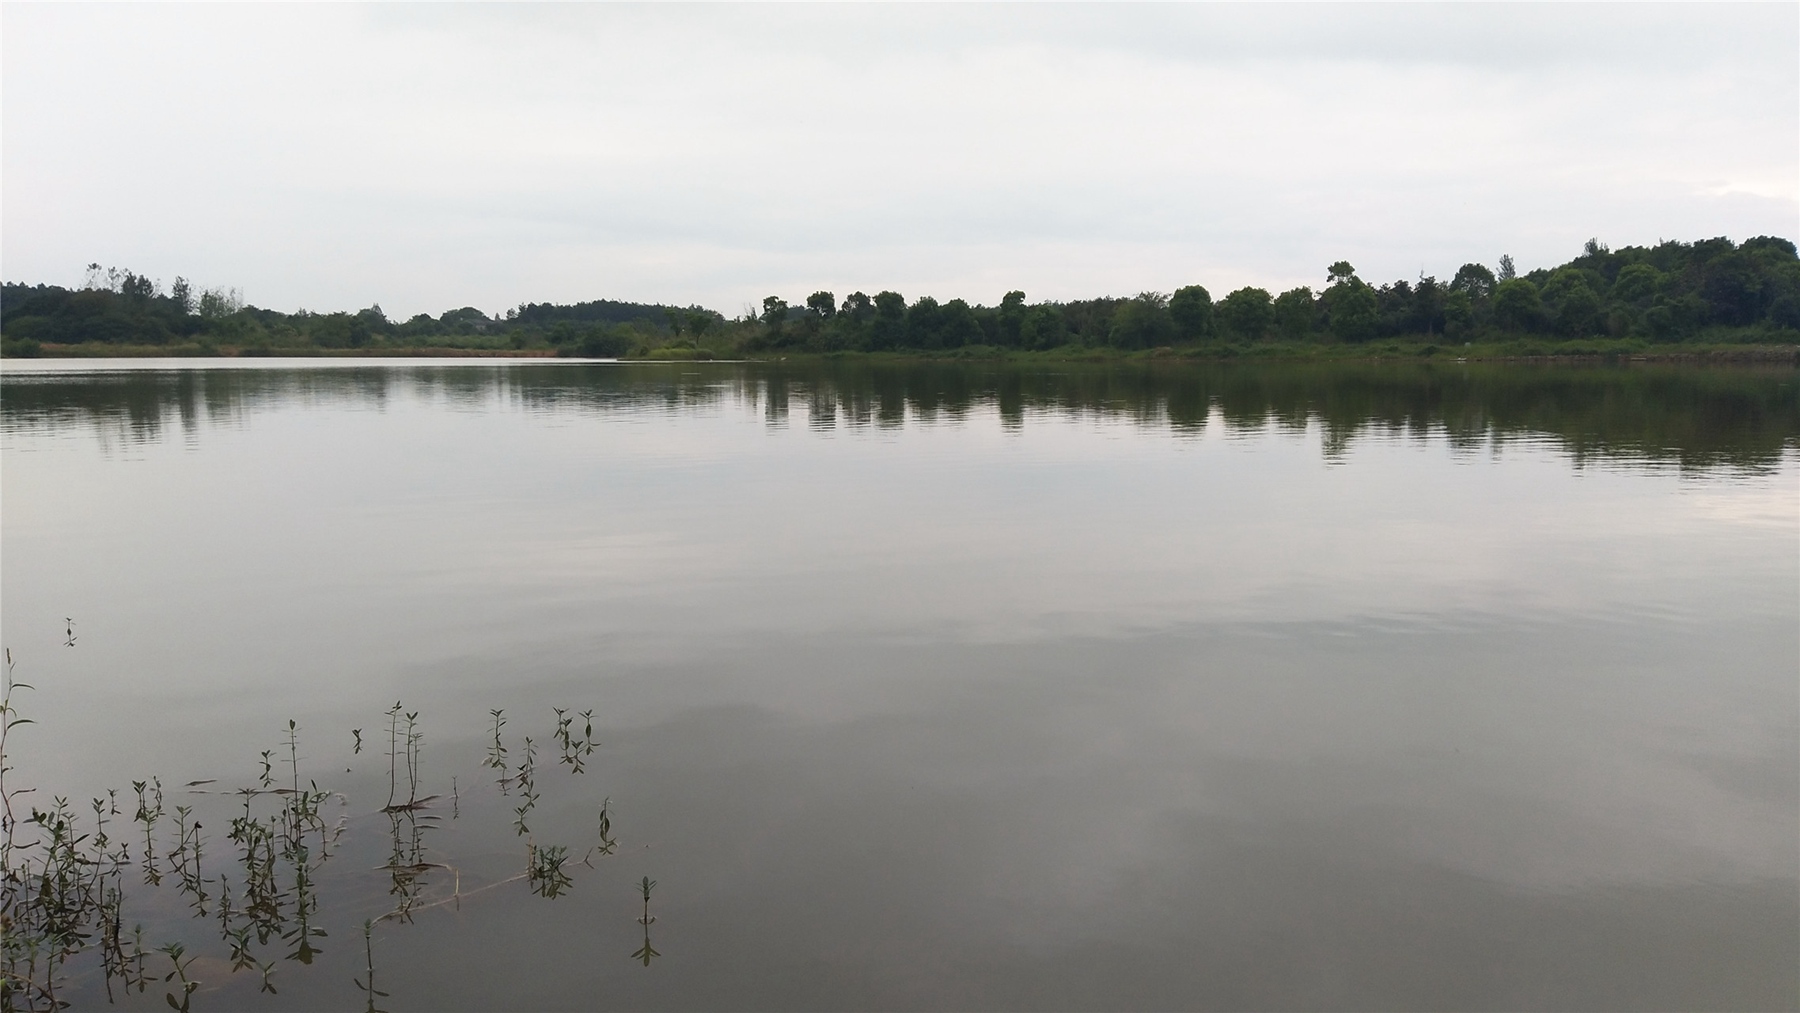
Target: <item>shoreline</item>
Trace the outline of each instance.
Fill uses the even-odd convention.
[[[491,349],[425,346],[394,348],[325,349],[312,346],[285,348],[242,348],[233,346],[169,345],[110,345],[98,343],[86,343],[77,345],[42,345],[35,356],[6,356],[10,359],[159,358],[532,358],[557,358],[555,349]]]
[[[591,361],[635,363],[727,361],[752,362],[919,362],[1187,364],[1250,361],[1291,362],[1443,362],[1592,363],[1617,362],[1800,364],[1800,344],[1702,344],[1609,348],[1587,344],[1565,351],[1512,343],[1454,347],[1384,343],[1379,347],[1332,345],[1261,344],[1136,350],[1078,348],[1032,351],[979,347],[953,350],[851,351],[761,350],[754,352],[701,349],[699,354],[679,354],[688,350],[656,349],[652,354]],[[148,358],[209,359],[301,358],[336,359],[393,358],[488,358],[581,361],[588,357],[558,355],[557,349],[491,349],[430,346],[356,349],[211,347],[191,345],[145,346],[93,344],[41,346],[36,356],[6,356],[10,359],[66,360]]]

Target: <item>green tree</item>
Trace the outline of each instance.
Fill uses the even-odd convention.
[[[1446,289],[1431,276],[1422,276],[1414,289],[1413,316],[1409,323],[1414,332],[1422,331],[1428,335],[1439,333],[1443,330],[1445,322],[1444,314]]]
[[[1021,323],[1021,344],[1026,349],[1041,350],[1059,347],[1069,342],[1069,334],[1066,318],[1061,307],[1046,302],[1029,308]]]
[[[1458,337],[1466,335],[1474,326],[1475,316],[1473,302],[1468,291],[1459,289],[1452,289],[1445,298],[1444,312],[1445,320],[1445,332],[1447,336]]]
[[[317,347],[329,349],[342,349],[354,346],[353,319],[349,314],[339,312],[328,314],[322,314],[312,317],[308,322],[308,330],[311,341]]]
[[[1691,293],[1678,295],[1659,295],[1654,298],[1651,306],[1644,316],[1645,323],[1652,336],[1658,341],[1675,341],[1691,335],[1704,323],[1709,311],[1708,304],[1700,296]]]
[[[1517,331],[1531,331],[1537,328],[1543,316],[1543,308],[1538,288],[1526,279],[1514,277],[1499,282],[1494,291],[1493,304],[1494,322],[1503,329]]]
[[[1495,275],[1483,265],[1475,263],[1465,263],[1455,274],[1448,287],[1451,292],[1464,292],[1472,302],[1482,300],[1490,296],[1496,283]]]
[[[938,337],[941,347],[956,348],[982,343],[983,333],[970,305],[962,298],[953,298],[941,306],[938,324]]]
[[[906,316],[906,344],[911,347],[923,349],[937,349],[940,345],[941,307],[937,300],[929,296],[921,296],[908,310]]]
[[[145,301],[156,296],[157,292],[157,285],[147,277],[126,271],[118,289],[122,295],[133,301]]]
[[[997,314],[999,344],[1015,348],[1021,344],[1021,330],[1025,315],[1025,293],[1016,290],[1007,292],[1003,298]]]
[[[689,334],[693,336],[693,348],[698,349],[702,338],[711,330],[715,322],[715,316],[711,311],[696,308],[688,311],[685,316]]]
[[[1218,305],[1219,322],[1228,334],[1240,340],[1259,340],[1268,329],[1274,318],[1271,296],[1266,290],[1254,287],[1245,287],[1228,294]]]
[[[1602,301],[1590,286],[1584,284],[1573,288],[1565,295],[1558,308],[1558,330],[1566,336],[1575,337],[1597,335],[1605,332],[1605,316]]]
[[[1121,302],[1114,310],[1108,334],[1108,341],[1116,347],[1137,349],[1167,345],[1174,335],[1174,325],[1167,308],[1168,297],[1156,292],[1145,292],[1132,299]]]
[[[1751,258],[1740,251],[1733,250],[1714,257],[1705,265],[1700,295],[1707,302],[1711,321],[1732,326],[1744,326],[1754,323],[1763,316],[1763,277]]]
[[[848,317],[853,324],[861,324],[872,318],[874,313],[873,303],[869,296],[860,291],[852,293],[845,298],[839,312],[840,316]]]
[[[1540,298],[1553,309],[1550,315],[1554,318],[1558,332],[1569,337],[1593,336],[1602,330],[1604,318],[1601,301],[1586,274],[1575,268],[1565,267],[1553,273],[1540,292]]]
[[[1329,288],[1324,297],[1331,331],[1339,340],[1355,343],[1368,341],[1375,336],[1379,319],[1379,304],[1375,290],[1352,275],[1340,276],[1340,280]]]
[[[634,343],[629,334],[617,327],[596,324],[591,326],[580,338],[577,348],[582,356],[592,358],[621,358],[630,352]]]
[[[1201,340],[1212,332],[1213,304],[1208,290],[1199,285],[1190,285],[1176,289],[1169,299],[1168,309],[1177,337],[1185,341]]]
[[[783,336],[789,308],[786,301],[773,295],[763,298],[761,320],[765,327],[767,337],[773,342],[778,342]]]
[[[1273,314],[1277,330],[1286,338],[1294,341],[1303,340],[1312,332],[1316,315],[1314,295],[1308,286],[1301,286],[1285,291],[1274,299]]]
[[[870,346],[880,351],[899,347],[905,342],[906,306],[903,296],[893,291],[881,291],[873,299],[874,310],[871,322]]]
[[[1633,306],[1646,306],[1662,285],[1662,273],[1649,263],[1635,263],[1622,268],[1614,281],[1609,293],[1610,297],[1617,302]]]
[[[243,308],[242,298],[237,289],[214,288],[204,290],[199,297],[198,304],[199,315],[207,319],[218,320],[232,315]]]
[[[388,334],[395,328],[378,303],[357,313],[354,318],[356,325],[353,329],[352,340],[353,347],[362,347],[370,342],[374,336]]]
[[[1768,312],[1768,321],[1776,327],[1792,330],[1800,330],[1800,297],[1788,294],[1784,294],[1773,301]],[[1791,337],[1783,340],[1792,341]]]

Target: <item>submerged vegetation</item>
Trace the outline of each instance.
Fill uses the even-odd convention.
[[[343,896],[342,883],[362,870],[344,867],[340,854],[352,820],[381,819],[387,826],[386,901],[370,900],[382,913],[360,917],[362,962],[353,982],[371,1012],[388,993],[377,987],[376,926],[412,922],[417,914],[517,882],[544,899],[557,899],[575,888],[570,845],[540,842],[520,822],[524,865],[517,874],[477,886],[465,885],[465,872],[450,861],[433,857],[426,836],[440,825],[439,795],[422,793],[422,736],[416,710],[388,709],[387,803],[371,809],[303,774],[299,725],[289,720],[277,748],[261,753],[259,772],[245,785],[225,791],[211,778],[181,785],[192,804],[172,804],[159,777],[131,782],[136,806],[128,818],[116,790],[90,800],[91,817],[63,796],[43,797],[13,782],[9,734],[33,721],[20,713],[14,692],[32,687],[14,680],[8,651],[0,700],[0,979],[0,1011],[60,1009],[103,988],[108,1000],[161,989],[168,1007],[190,1011],[208,976],[247,974],[260,993],[279,993],[282,967],[311,966],[351,914],[326,910],[323,895]],[[526,812],[538,799],[528,736],[521,766],[508,770],[504,745],[488,756],[503,792],[519,791]],[[575,737],[566,711],[558,709],[556,739],[573,777],[596,749],[589,710],[585,734]],[[615,852],[609,798],[599,804],[598,832],[582,864]],[[629,958],[649,965],[648,892],[654,881],[642,880],[644,947]],[[207,825],[230,811],[222,855]],[[504,712],[492,711],[497,736]]]
[[[1277,293],[1252,285],[1216,297],[1200,284],[1130,296],[1030,303],[1023,291],[1008,292],[995,307],[885,291],[844,296],[821,290],[794,302],[773,294],[733,319],[710,309],[600,300],[570,305],[527,303],[493,317],[471,306],[394,322],[377,305],[357,312],[285,313],[248,306],[234,290],[196,291],[180,277],[167,287],[130,271],[91,265],[83,288],[8,283],[0,293],[0,344],[6,356],[98,354],[269,354],[520,353],[591,357],[710,358],[795,353],[887,352],[929,355],[1128,353],[1167,348],[1210,357],[1255,352],[1308,355],[1330,347],[1365,355],[1393,353],[1381,342],[1398,341],[1420,350],[1465,345],[1484,355],[1607,354],[1686,344],[1792,344],[1800,341],[1800,262],[1792,240],[1763,236],[1735,243],[1726,238],[1612,249],[1594,239],[1567,264],[1519,273],[1507,255],[1495,267],[1465,263],[1449,277],[1369,283],[1345,260],[1326,267],[1320,289],[1302,285]]]

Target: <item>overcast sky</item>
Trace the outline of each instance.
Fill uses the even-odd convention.
[[[703,304],[734,316],[766,294],[894,290],[991,303],[1015,287],[1035,301],[1206,285],[1217,296],[1242,285],[1322,284],[1328,262],[1347,257],[1371,281],[1438,275],[1511,252],[1522,269],[1566,261],[1590,235],[1617,245],[1800,232],[1800,5],[994,6],[40,6],[0,7],[0,268],[6,280],[78,284],[89,261],[242,290],[251,303],[285,310],[383,307],[390,316],[599,298]]]

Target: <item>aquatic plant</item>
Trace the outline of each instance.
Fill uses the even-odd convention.
[[[12,792],[6,782],[6,774],[10,769],[5,762],[7,737],[14,727],[34,723],[32,719],[20,716],[13,702],[14,689],[31,689],[30,684],[16,683],[10,649],[4,649],[4,667],[0,674],[3,683],[0,687],[0,807],[0,819],[5,823],[0,829],[0,867],[6,867],[15,839],[16,818],[12,806]]]
[[[502,740],[502,729],[505,724],[503,709],[494,709],[489,712],[493,720],[492,740],[485,763],[488,767],[500,770],[503,788],[505,783],[506,759],[507,751]]]
[[[657,882],[645,876],[638,885],[643,903],[643,913],[639,920],[644,929],[643,945],[631,955],[631,959],[641,961],[644,967],[648,968],[654,958],[661,955],[658,951],[654,950],[651,943],[649,927],[656,919],[649,914],[649,905],[651,892]]]
[[[172,1009],[189,1010],[202,983],[191,973],[200,954],[186,938],[146,949],[144,925],[125,928],[126,871],[136,869],[146,891],[170,881],[196,923],[209,920],[231,974],[254,971],[259,993],[276,994],[275,972],[285,964],[313,965],[330,935],[322,911],[320,881],[349,817],[327,822],[322,808],[334,795],[348,808],[348,799],[306,776],[300,768],[299,724],[287,720],[279,750],[264,750],[251,785],[214,793],[210,777],[185,783],[189,795],[234,795],[222,868],[218,852],[208,848],[199,801],[172,803],[159,776],[133,781],[132,835],[119,833],[123,811],[113,790],[89,801],[90,818],[62,796],[15,819],[20,796],[29,792],[11,782],[7,732],[32,722],[17,711],[12,690],[31,688],[15,681],[8,651],[0,704],[0,892],[0,1011],[65,1008],[71,960],[90,960],[110,1000],[118,991],[143,993],[157,980],[167,985],[165,1000]],[[523,737],[514,828],[527,839],[525,868],[517,875],[465,892],[459,869],[432,858],[426,842],[439,817],[430,811],[438,796],[424,793],[423,734],[418,711],[406,711],[398,700],[389,711],[389,799],[376,812],[388,818],[390,895],[384,913],[363,919],[365,969],[353,979],[371,1011],[388,994],[375,986],[372,928],[384,921],[411,922],[418,911],[461,902],[461,897],[523,880],[530,893],[554,900],[574,888],[568,846],[532,841],[525,820],[539,801],[533,737]],[[580,713],[587,726],[577,738],[567,711],[559,711],[555,737],[576,772],[595,749],[590,710]],[[613,853],[610,799],[600,802],[599,843],[588,855]],[[487,765],[505,759],[502,712],[494,710],[496,745]],[[428,901],[431,875],[447,872],[449,892]],[[169,960],[161,976],[148,968],[156,953]],[[453,812],[460,812],[460,783],[452,777]],[[362,729],[354,729],[352,751],[360,751]],[[128,837],[142,849],[135,862]],[[647,951],[648,887],[644,887]],[[278,764],[289,768],[278,785]]]
[[[372,954],[372,920],[365,919],[362,926],[365,943],[365,972],[363,978],[353,978],[354,983],[366,996],[365,1013],[386,1013],[377,1008],[375,1001],[377,997],[388,997],[389,993],[375,988],[375,970]]]
[[[578,738],[573,736],[571,731],[572,719],[563,708],[553,708],[557,718],[556,737],[562,752],[559,762],[571,766],[573,773],[583,773],[586,758],[595,752],[599,743],[593,739],[592,709],[581,712],[579,716],[584,720],[584,733]]]
[[[560,845],[538,846],[528,844],[528,878],[532,891],[541,896],[553,899],[573,885],[573,879],[563,870],[569,856],[567,848]]]
[[[609,796],[601,802],[598,820],[598,843],[584,856],[583,863],[592,868],[591,859],[596,855],[607,856],[613,854],[618,843],[611,835],[611,815],[610,811],[611,801]]]
[[[535,788],[535,749],[532,738],[525,735],[521,752],[521,760],[517,770],[516,782],[521,796],[521,803],[515,810],[516,817],[514,822],[515,832],[518,836],[525,836],[530,832],[526,820],[539,798]]]
[[[183,959],[185,948],[179,943],[170,943],[158,950],[168,956],[173,968],[164,978],[164,982],[177,981],[180,992],[179,1000],[173,992],[165,994],[168,1005],[182,1013],[188,1013],[192,994],[199,988],[202,982],[189,978],[188,969],[196,958],[191,956]]]

